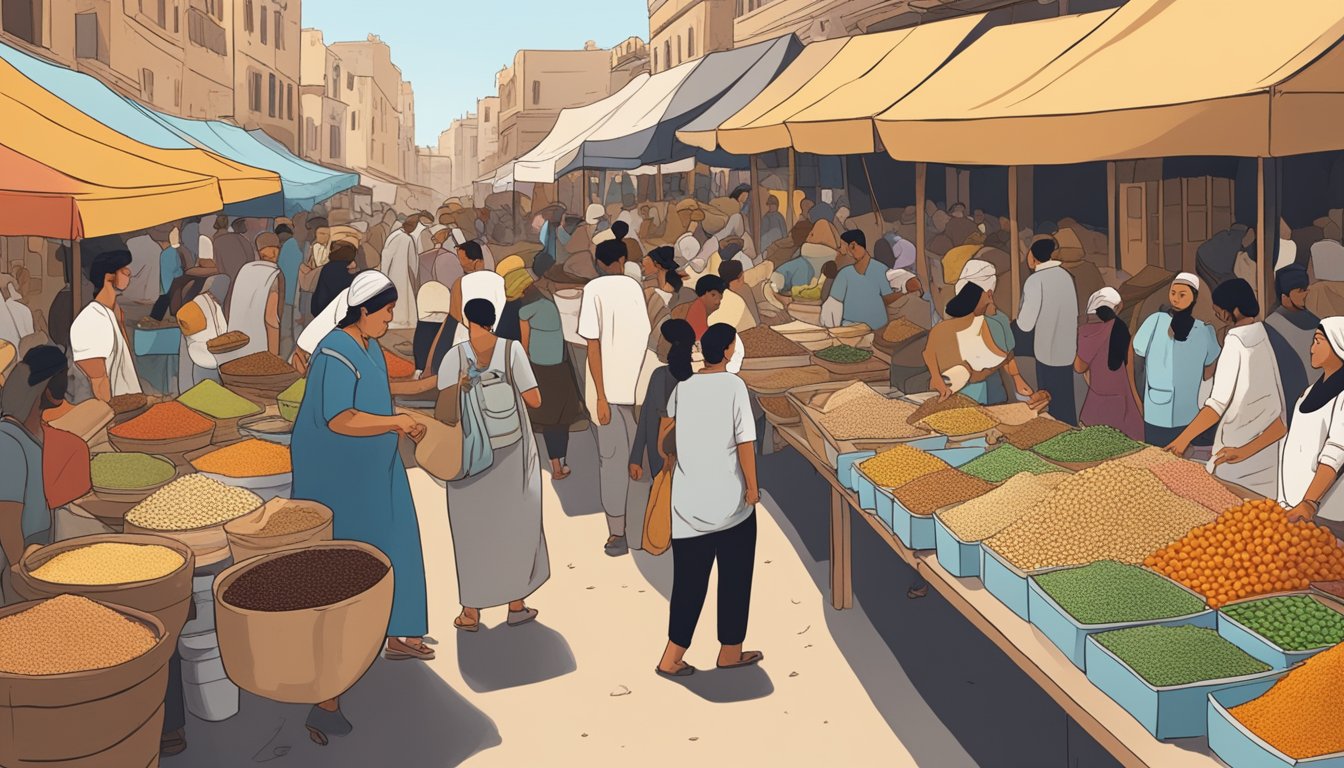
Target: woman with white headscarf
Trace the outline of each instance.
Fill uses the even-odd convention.
[[[1007,355],[1000,368],[1000,375],[990,377],[986,382],[986,402],[991,405],[1010,401],[1009,388],[1023,397],[1032,397],[1033,391],[1021,374],[1014,354],[1016,339],[1010,319],[1006,312],[1000,312],[995,299],[995,290],[997,286],[997,268],[989,262],[973,258],[965,264],[954,287],[958,294],[970,283],[976,283],[989,296],[989,302],[984,315],[986,325],[996,346]]]
[[[1073,368],[1086,379],[1088,388],[1079,419],[1084,425],[1104,425],[1113,427],[1135,440],[1142,441],[1144,433],[1142,413],[1139,409],[1137,389],[1131,374],[1133,367],[1133,351],[1129,326],[1118,315],[1122,305],[1118,291],[1107,286],[1091,295],[1086,308],[1090,321],[1078,329],[1078,353]]]
[[[1332,529],[1337,537],[1344,537],[1344,495],[1335,493],[1339,475],[1344,466],[1344,317],[1332,317],[1322,320],[1312,342],[1310,358],[1312,367],[1321,371],[1321,376],[1294,405],[1296,412],[1280,449],[1278,502],[1289,511],[1289,518],[1313,521]]]

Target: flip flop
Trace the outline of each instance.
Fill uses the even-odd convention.
[[[718,669],[732,669],[758,665],[764,658],[764,653],[757,651],[751,651],[744,654],[739,662],[726,665],[720,664],[716,665]]]
[[[526,608],[522,611],[509,611],[508,617],[506,622],[508,626],[513,627],[521,626],[529,623],[535,620],[539,614],[539,610],[532,608]]]
[[[460,618],[454,620],[453,624],[456,629],[463,632],[477,632],[480,628],[480,624],[479,620],[469,623],[461,623]]]
[[[658,667],[655,667],[655,672],[660,676],[669,679],[685,678],[695,674],[697,668],[687,664],[673,674],[665,671]]]

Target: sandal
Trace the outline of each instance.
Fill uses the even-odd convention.
[[[326,746],[328,736],[346,736],[352,732],[353,726],[339,709],[333,712],[314,705],[311,709],[305,723],[313,741],[321,745]]]
[[[383,656],[389,660],[417,660],[428,661],[435,659],[435,651],[427,646],[422,644],[418,647],[400,640],[392,640],[399,648],[386,647]]]
[[[452,622],[458,630],[465,632],[477,632],[480,628],[480,624],[479,620],[466,623],[462,621],[461,617],[459,617]]]
[[[659,667],[655,667],[655,672],[660,676],[669,679],[683,678],[688,677],[696,673],[697,669],[693,666],[689,664],[684,664],[680,669],[673,673],[667,672]]]
[[[529,623],[535,620],[539,614],[539,610],[532,608],[526,607],[521,611],[509,611],[506,624],[511,627],[521,626]]]
[[[758,651],[750,651],[742,654],[740,661],[730,664],[718,664],[717,669],[732,669],[758,665],[764,658],[763,652]]]

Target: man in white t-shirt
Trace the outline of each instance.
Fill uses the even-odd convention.
[[[94,397],[105,402],[118,395],[141,393],[141,388],[128,342],[121,311],[117,304],[117,295],[130,285],[132,256],[127,250],[103,252],[92,261],[89,277],[95,291],[95,299],[81,311],[71,326],[71,344],[74,361],[88,379]]]
[[[596,437],[598,446],[601,501],[608,520],[609,536],[604,549],[609,556],[620,556],[628,551],[626,532],[626,508],[644,510],[644,501],[627,499],[630,488],[627,462],[637,427],[634,410],[638,381],[650,330],[645,298],[640,282],[626,275],[627,249],[622,241],[612,240],[596,245],[596,259],[602,274],[585,285],[579,315],[577,334],[587,341],[587,363],[596,394]],[[640,542],[637,538],[632,544],[638,549]]]
[[[468,340],[466,324],[463,320],[463,309],[468,302],[474,299],[486,299],[495,306],[497,320],[501,314],[506,300],[504,277],[487,267],[483,249],[480,243],[473,239],[456,246],[456,256],[464,273],[452,287],[452,299],[450,314],[458,323],[453,340],[454,346]]]

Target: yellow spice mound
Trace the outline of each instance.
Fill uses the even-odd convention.
[[[57,555],[32,572],[33,578],[52,583],[87,586],[121,584],[149,581],[168,575],[182,566],[184,559],[178,552],[160,545],[142,545],[105,542],[75,549]]]

